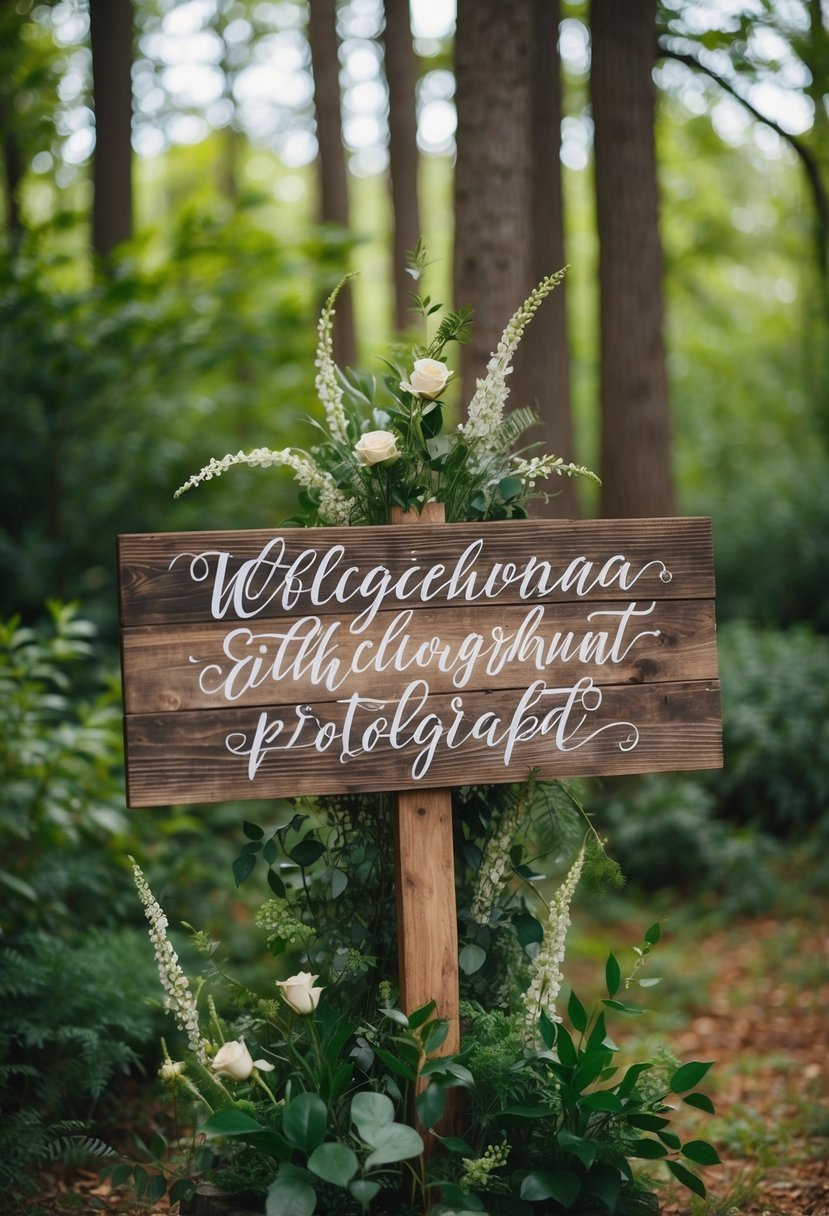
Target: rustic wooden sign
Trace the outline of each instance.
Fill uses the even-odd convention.
[[[613,521],[532,521],[404,527],[122,535],[119,548],[128,804],[134,806],[309,794],[417,788],[522,780],[535,768],[540,778],[718,767],[722,764],[710,521],[686,518]]]

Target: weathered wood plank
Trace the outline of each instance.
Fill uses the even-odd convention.
[[[181,621],[236,620],[301,614],[337,615],[383,599],[379,607],[447,603],[587,602],[591,600],[709,599],[714,591],[710,521],[701,517],[639,520],[511,521],[443,526],[146,534],[119,536],[121,620],[125,626]]]
[[[334,700],[358,687],[362,697],[399,697],[413,678],[427,679],[433,694],[475,689],[513,688],[541,677],[551,684],[591,675],[598,684],[671,682],[718,677],[713,601],[637,601],[623,605],[617,601],[583,604],[448,607],[382,612],[363,632],[353,633],[354,618],[293,617],[242,624],[218,622],[139,627],[123,631],[125,707],[128,714],[241,705],[287,705],[307,700]]]
[[[541,779],[588,774],[599,775],[721,767],[720,688],[716,681],[591,687],[589,680],[569,689],[540,691],[537,704],[528,703],[526,689],[434,696],[418,701],[419,690],[398,710],[395,702],[364,704],[352,697],[346,703],[301,705],[288,712],[257,707],[127,716],[128,805],[145,806],[171,803],[396,789],[521,780],[534,768]],[[432,740],[440,732],[432,760],[428,758]],[[292,746],[278,747],[293,736]]]

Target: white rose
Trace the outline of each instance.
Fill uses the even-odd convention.
[[[275,1066],[263,1060],[253,1060],[243,1038],[236,1041],[226,1043],[220,1047],[212,1061],[212,1068],[219,1074],[238,1081],[247,1080],[255,1068],[261,1071],[272,1071]]]
[[[401,382],[400,387],[404,390],[418,396],[433,400],[441,394],[452,374],[445,364],[437,360],[425,358],[416,361],[409,381]]]
[[[314,987],[315,982],[319,977],[303,971],[284,981],[276,981],[284,1000],[297,1014],[304,1015],[312,1013],[317,1007],[323,987]]]
[[[356,444],[354,449],[361,461],[368,466],[390,463],[399,458],[400,453],[397,447],[397,439],[393,433],[383,430],[378,430],[365,433]]]

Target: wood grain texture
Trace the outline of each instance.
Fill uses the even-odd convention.
[[[122,648],[126,713],[148,713],[236,705],[287,705],[306,700],[334,700],[358,689],[363,697],[399,697],[412,679],[425,678],[434,694],[473,689],[511,689],[540,677],[553,684],[591,674],[599,685],[717,679],[714,608],[712,601],[635,601],[639,615],[630,618],[619,651],[628,650],[620,661],[595,662],[596,655],[607,655],[620,626],[620,603],[524,605],[419,608],[408,622],[404,611],[381,613],[362,633],[349,632],[355,618],[294,617],[240,624],[217,622],[136,627],[124,631]],[[493,649],[494,637],[503,638],[502,652],[514,655],[501,665],[495,652],[490,673],[485,656],[474,663],[467,678],[462,653],[449,669],[450,655],[458,655],[465,638],[469,655],[476,633]],[[330,658],[313,680],[309,667],[313,644],[324,645]],[[438,654],[422,649],[434,638],[448,649],[443,671]],[[347,675],[356,656],[363,668],[359,675]],[[304,644],[311,654],[297,666],[294,662]],[[232,678],[225,696],[216,687]],[[394,654],[406,668],[395,671]],[[274,666],[281,647],[284,658]],[[528,614],[538,615],[527,626]]]
[[[471,738],[455,751],[439,745],[424,777],[413,776],[412,767],[425,745],[409,741],[398,750],[384,746],[340,759],[341,739],[318,751],[314,744],[316,729],[310,716],[332,723],[331,731],[342,731],[350,707],[339,703],[315,704],[288,713],[257,707],[127,716],[125,726],[128,766],[128,803],[132,806],[368,791],[522,780],[536,767],[541,779],[583,775],[602,775],[715,768],[722,765],[719,684],[715,681],[615,686],[603,689],[601,706],[589,714],[581,734],[607,727],[589,743],[559,751],[552,733],[516,742],[510,762],[505,764],[502,749],[487,746],[486,740]],[[503,733],[517,709],[523,690],[497,690],[464,695],[461,733],[488,713],[501,719]],[[355,712],[350,735],[351,747],[359,747],[363,734],[378,717],[393,717],[394,702],[384,709],[375,704]],[[252,780],[248,776],[248,755],[263,714],[274,736]],[[422,715],[412,714],[410,731],[429,714],[453,723],[452,696],[431,697]],[[308,714],[298,746],[279,751],[275,723],[282,722],[281,739],[288,738],[301,714]],[[627,751],[630,729],[613,723],[632,723],[639,730],[639,742]],[[549,700],[550,709],[565,701],[563,696]],[[235,753],[225,745],[231,735]]]
[[[583,602],[613,599],[710,599],[714,592],[710,520],[701,517],[633,520],[537,521],[499,521],[481,525],[407,526],[304,530],[139,534],[119,536],[120,596],[121,623],[126,626],[216,619],[211,609],[211,591],[218,554],[226,554],[226,581],[231,580],[271,544],[284,545],[284,564],[313,549],[318,555],[337,544],[346,549],[338,571],[357,564],[361,570],[383,566],[395,582],[414,567],[444,566],[448,575],[468,546],[482,539],[483,549],[467,570],[476,576],[478,589],[494,565],[519,565],[533,558],[563,573],[571,562],[585,556],[598,572],[604,563],[620,554],[636,568],[655,561],[664,562],[671,574],[670,582],[662,581],[655,565],[629,590],[599,587],[581,596],[573,589],[555,589],[531,602]],[[333,600],[315,607],[307,591],[312,575],[305,574],[295,602],[285,608],[277,591],[285,574],[271,572],[263,561],[250,575],[248,606],[252,616],[298,615],[314,610],[323,616],[358,610],[358,597],[345,606]],[[502,604],[522,602],[515,584],[495,589],[485,602]],[[192,580],[188,558],[208,553],[201,583]],[[445,602],[436,580],[429,603]],[[242,619],[231,603],[222,619]],[[415,592],[400,603],[422,603]]]

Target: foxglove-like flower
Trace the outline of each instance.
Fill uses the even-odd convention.
[[[337,443],[348,444],[347,421],[343,403],[343,393],[338,379],[336,365],[333,359],[333,327],[334,305],[341,289],[352,275],[346,275],[335,288],[324,305],[318,324],[318,341],[315,363],[317,370],[315,385],[318,396],[324,408],[330,433]]]
[[[545,1012],[551,1021],[556,1020],[556,1001],[563,980],[562,965],[564,959],[566,934],[570,924],[570,904],[581,874],[585,852],[583,846],[572,866],[552,900],[541,946],[531,965],[529,986],[524,997],[524,1026],[526,1042],[538,1044],[539,1038],[538,1025],[541,1012]]]
[[[527,326],[545,298],[564,279],[567,267],[543,279],[509,321],[495,350],[489,360],[485,377],[477,381],[476,390],[469,405],[467,419],[459,428],[473,450],[487,451],[503,419],[505,406],[509,391],[506,381],[512,370],[512,360]]]
[[[178,1026],[187,1036],[189,1048],[203,1065],[208,1064],[204,1041],[200,1033],[196,1004],[189,983],[178,962],[178,957],[166,935],[168,920],[153,894],[142,871],[131,857],[134,880],[150,926],[149,935],[153,945],[161,983],[165,993],[165,1006],[173,1015]]]

